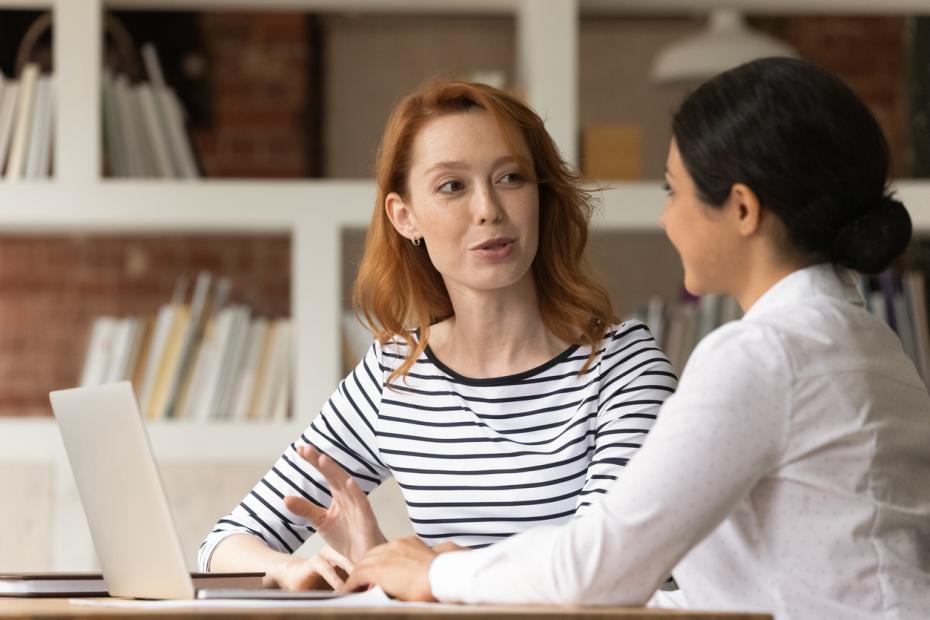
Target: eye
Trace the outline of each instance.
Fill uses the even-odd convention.
[[[449,194],[457,192],[462,190],[464,186],[460,181],[456,180],[450,180],[441,184],[436,190],[440,193]]]
[[[670,196],[674,193],[669,183],[667,181],[662,183],[662,188],[665,192],[666,194]]]
[[[518,185],[523,183],[525,179],[521,173],[517,172],[508,172],[503,175],[500,179],[500,181],[506,184],[511,185]]]

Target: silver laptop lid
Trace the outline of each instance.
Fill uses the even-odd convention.
[[[50,399],[76,482],[104,579],[111,596],[162,599],[190,599],[194,597],[194,588],[185,563],[161,480],[130,382],[100,385],[50,392]]]

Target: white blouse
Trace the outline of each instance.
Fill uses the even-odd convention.
[[[850,274],[825,263],[794,272],[773,286],[739,321],[725,325],[705,338],[693,352],[676,394],[667,401],[652,432],[621,478],[592,512],[564,526],[535,528],[486,549],[439,555],[429,572],[433,593],[440,601],[643,605],[671,569],[689,608],[772,612],[779,620],[806,618],[930,618],[930,395],[893,331],[866,311]]]

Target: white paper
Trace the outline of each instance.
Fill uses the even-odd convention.
[[[284,600],[262,599],[245,599],[171,600],[155,601],[119,599],[94,599],[78,598],[70,599],[70,604],[131,609],[185,609],[189,608],[202,609],[243,608],[255,609],[268,608],[311,608],[334,607],[369,608],[402,607],[427,607],[436,608],[457,606],[434,603],[406,603],[389,598],[379,586],[366,591],[328,599],[296,599]]]

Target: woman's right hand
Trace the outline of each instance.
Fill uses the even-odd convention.
[[[326,478],[332,497],[329,508],[322,508],[302,497],[292,496],[285,497],[285,506],[293,513],[308,519],[330,548],[351,562],[358,562],[371,548],[386,542],[367,497],[352,477],[331,459],[311,446],[297,446],[297,452]]]
[[[263,583],[264,587],[293,591],[308,590],[323,590],[330,589],[338,591],[343,588],[345,580],[354,567],[353,563],[344,556],[328,546],[324,546],[317,554],[310,558],[305,558],[295,555],[288,558],[266,573]]]

